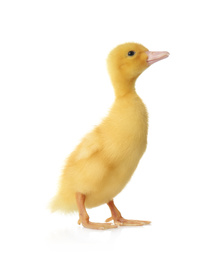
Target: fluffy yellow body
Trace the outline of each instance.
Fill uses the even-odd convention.
[[[138,163],[146,148],[147,142],[148,118],[146,107],[134,90],[122,97],[117,97],[108,115],[99,126],[98,126],[90,133],[85,136],[81,142],[68,158],[60,180],[60,185],[58,193],[52,203],[52,211],[59,210],[66,212],[71,212],[77,210],[75,195],[76,192],[80,192],[86,195],[86,207],[91,208],[108,202],[114,198],[124,187],[130,179]]]

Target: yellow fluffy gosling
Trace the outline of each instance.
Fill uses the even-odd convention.
[[[141,73],[153,63],[169,56],[169,52],[151,52],[142,45],[134,43],[125,43],[112,50],[107,59],[108,69],[115,92],[115,100],[107,117],[102,122],[83,138],[81,142],[70,155],[66,162],[60,181],[58,193],[51,202],[51,207],[52,211],[60,210],[66,212],[70,212],[79,211],[79,219],[78,223],[87,228],[98,229],[107,229],[114,228],[120,225],[125,226],[137,226],[149,224],[151,221],[128,220],[123,218],[114,204],[113,199],[127,184],[135,170],[146,148],[147,143],[148,121],[148,114],[145,105],[135,91],[135,84],[136,80]],[[106,220],[106,222],[113,220],[115,224],[107,223],[96,223],[90,222],[86,209],[98,206],[107,203],[111,211],[112,217]]]

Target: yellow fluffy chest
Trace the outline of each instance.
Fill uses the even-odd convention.
[[[130,179],[136,168],[146,148],[147,142],[148,116],[146,108],[140,98],[137,96],[130,99],[120,100],[116,101],[108,116],[100,127],[99,130],[101,134],[102,150],[101,149],[102,159],[106,169],[104,176],[101,180],[99,187],[95,187],[95,190],[87,201],[87,206],[91,207],[99,204],[105,203],[112,199],[122,190]]]
[[[139,160],[144,152],[146,148],[147,143],[148,121],[148,114],[145,106],[140,98],[136,95],[125,98],[116,100],[111,110],[109,116],[105,120],[102,125],[102,135],[103,149],[106,155],[110,161],[115,161],[131,160],[130,156],[133,156],[135,160]]]

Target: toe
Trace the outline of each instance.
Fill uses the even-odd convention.
[[[148,221],[134,220],[129,220],[122,218],[120,219],[116,221],[115,220],[115,224],[122,226],[139,226],[148,225],[152,222]]]
[[[82,223],[85,228],[87,228],[99,230],[103,230],[117,228],[118,226],[119,225],[115,225],[110,223],[100,223],[89,222],[85,223]]]

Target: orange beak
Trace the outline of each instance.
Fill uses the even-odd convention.
[[[163,51],[151,52],[153,51],[147,51],[146,53],[148,57],[147,60],[147,62],[149,66],[154,63],[160,60],[167,58],[169,56],[169,52]]]

